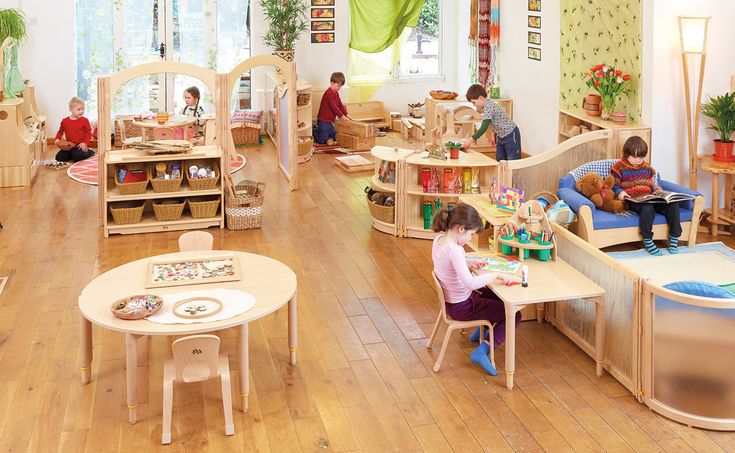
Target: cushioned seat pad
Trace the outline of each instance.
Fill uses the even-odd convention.
[[[596,209],[592,216],[595,229],[597,230],[606,229],[628,227],[639,227],[639,219],[637,215],[620,215]],[[687,209],[680,209],[680,222],[686,222],[691,220],[692,216],[692,211]],[[654,221],[654,225],[662,224],[666,224],[666,220],[664,216],[660,214],[656,214]]]

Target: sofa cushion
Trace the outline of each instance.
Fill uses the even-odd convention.
[[[611,172],[611,167],[620,159],[606,159],[604,160],[599,160],[590,162],[583,164],[569,172],[573,177],[576,183],[584,175],[590,172],[595,172],[603,179],[607,177]],[[659,174],[656,172],[654,179],[657,184],[659,183]]]
[[[735,295],[726,289],[708,282],[698,281],[679,281],[666,284],[664,287],[670,290],[686,294],[697,296],[712,298],[731,299],[735,298]]]
[[[639,218],[637,214],[624,215],[616,214],[598,209],[592,212],[593,225],[595,230],[629,227],[639,227]],[[686,222],[691,220],[692,216],[692,210],[688,209],[680,208],[680,222]],[[654,221],[654,225],[662,224],[666,224],[666,220],[664,216],[660,214],[656,214]]]
[[[242,122],[256,123],[260,123],[263,111],[259,110],[244,110],[236,109],[232,114],[231,122],[235,123]]]

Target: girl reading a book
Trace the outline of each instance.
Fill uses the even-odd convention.
[[[612,166],[611,173],[616,181],[612,189],[620,200],[626,200],[651,194],[660,189],[655,180],[656,172],[645,160],[648,150],[646,142],[638,136],[632,136],[626,140],[623,149],[623,158]],[[645,248],[651,255],[658,256],[664,255],[653,241],[653,223],[656,213],[663,214],[669,227],[669,242],[668,251],[672,254],[678,253],[678,240],[682,233],[680,221],[679,202],[659,203],[638,203],[630,202],[628,208],[639,216],[639,228]]]
[[[470,239],[472,235],[483,228],[482,219],[476,210],[469,205],[459,204],[449,211],[446,207],[442,209],[435,215],[431,230],[441,233],[435,237],[432,247],[432,257],[434,265],[434,272],[442,287],[446,304],[446,312],[452,319],[463,321],[482,319],[494,324],[494,347],[498,347],[505,339],[505,316],[504,303],[486,286],[496,279],[506,284],[518,281],[517,277],[507,274],[490,272],[475,276],[470,271],[482,268],[486,263],[482,260],[467,260],[463,247]],[[488,358],[489,346],[481,341],[480,346],[470,354],[471,360],[479,364],[492,376],[498,373]],[[520,323],[521,315],[519,311],[515,317],[516,327]]]

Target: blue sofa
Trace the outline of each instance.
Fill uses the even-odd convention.
[[[632,212],[627,215],[616,214],[597,209],[591,201],[576,190],[575,184],[584,174],[593,171],[599,174],[603,178],[609,176],[612,165],[619,159],[609,159],[590,162],[580,166],[561,177],[559,181],[557,194],[559,198],[564,200],[578,216],[578,221],[570,226],[570,230],[596,247],[601,248],[621,243],[633,242],[642,240],[638,230],[638,216]],[[698,193],[687,188],[665,180],[658,180],[658,173],[656,178],[659,185],[665,190],[695,195],[697,199],[680,203],[681,209],[682,240],[686,240],[688,246],[693,246],[696,242],[696,236],[700,218],[704,205],[704,198]],[[654,239],[668,239],[668,229],[665,218],[658,213],[654,220]]]

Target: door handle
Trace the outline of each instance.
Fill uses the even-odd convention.
[[[159,48],[160,58],[165,59],[166,53],[166,46],[162,41]]]

